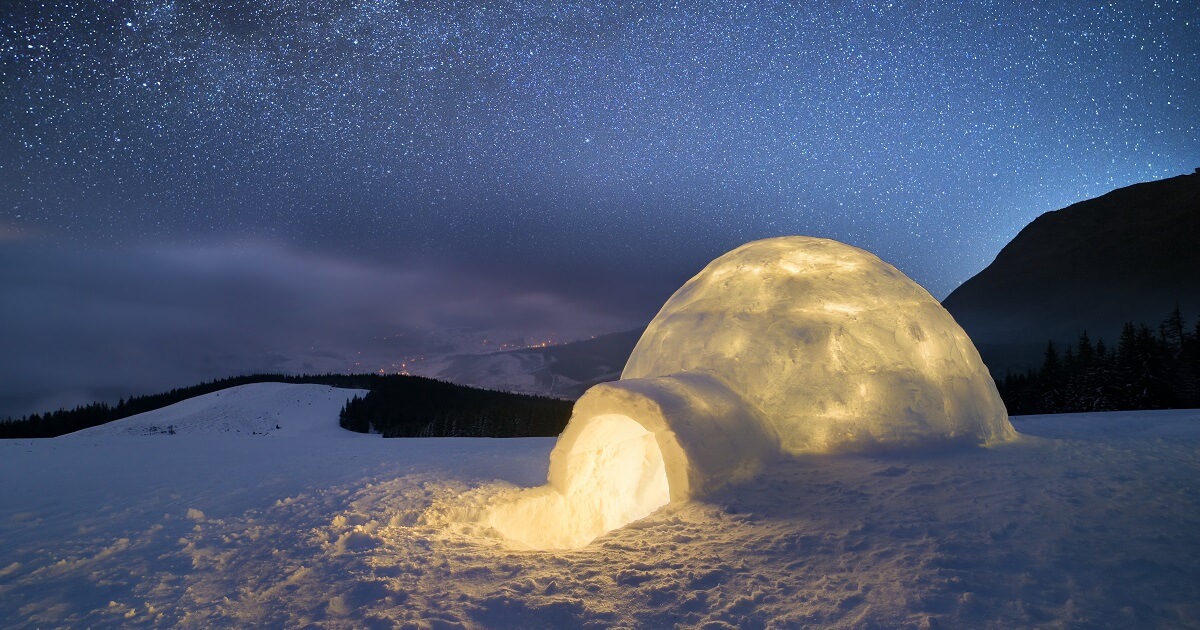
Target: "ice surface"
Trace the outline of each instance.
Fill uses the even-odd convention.
[[[511,538],[536,547],[577,546],[646,514],[645,509],[622,509],[601,519],[589,514],[616,505],[635,482],[621,477],[619,484],[578,481],[593,474],[589,454],[608,453],[618,446],[597,441],[612,438],[609,432],[591,430],[591,424],[619,416],[641,426],[657,444],[657,450],[632,440],[622,442],[662,460],[671,501],[701,496],[752,476],[778,457],[810,453],[857,452],[939,447],[952,444],[995,445],[1017,438],[991,377],[967,335],[931,295],[899,271],[868,252],[832,240],[795,236],[754,241],[720,257],[687,282],[666,303],[639,340],[619,381],[594,386],[577,402],[571,420],[552,453],[547,486],[494,509],[486,519]]]

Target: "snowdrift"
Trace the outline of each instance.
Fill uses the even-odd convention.
[[[639,340],[619,381],[594,386],[577,402],[570,422],[551,453],[548,484],[492,509],[486,520],[506,536],[534,548],[579,548],[601,534],[645,516],[669,502],[696,497],[751,476],[781,455],[926,448],[957,444],[988,445],[1011,440],[1016,436],[992,379],[967,335],[931,295],[896,269],[868,252],[831,240],[795,236],[751,242],[713,261],[669,299]]]

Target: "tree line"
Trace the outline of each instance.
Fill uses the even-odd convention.
[[[505,393],[479,389],[428,379],[413,377],[380,381],[363,397],[356,396],[347,402],[340,414],[340,426],[353,431],[381,433],[385,437],[553,437],[561,433],[571,414],[573,402],[540,396]]]
[[[121,399],[115,406],[100,402],[41,414],[37,413],[0,422],[0,439],[55,437],[168,406],[190,398],[245,384],[272,382],[327,385],[337,387],[370,390],[367,395],[353,399],[341,412],[339,422],[348,429],[365,432],[373,430],[387,437],[416,435],[441,436],[515,437],[557,435],[569,419],[573,403],[568,401],[472,388],[415,376],[366,374],[352,375],[331,374],[309,375],[256,374],[225,378],[162,393]],[[422,413],[426,423],[421,424]]]
[[[1085,330],[1074,344],[1067,344],[1061,353],[1052,340],[1047,344],[1041,368],[1020,373],[1010,372],[996,384],[1010,414],[1019,415],[1101,411],[1200,407],[1200,318],[1190,330],[1177,306],[1170,316],[1159,325],[1156,332],[1144,324],[1125,323],[1115,347],[1109,347],[1102,338],[1093,344]]]

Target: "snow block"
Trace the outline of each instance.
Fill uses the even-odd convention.
[[[1017,438],[994,383],[970,339],[937,300],[895,268],[862,249],[825,239],[796,236],[753,241],[716,259],[668,299],[637,344],[619,381],[594,386],[576,403],[571,420],[551,453],[548,486],[537,490],[537,516],[526,507],[490,520],[504,533],[536,547],[582,546],[598,535],[644,516],[668,501],[684,500],[748,478],[779,455],[928,448],[949,445],[990,445]],[[571,522],[571,536],[551,534],[557,521]],[[512,529],[537,529],[532,538]],[[569,515],[545,516],[565,508]]]
[[[592,446],[582,439],[592,418],[615,416],[630,418],[654,437],[662,457],[671,501],[684,500],[751,477],[779,451],[779,440],[772,427],[761,420],[757,413],[715,375],[699,372],[661,377],[625,380],[593,386],[576,402],[571,422],[560,436],[550,457],[549,484],[563,492],[570,487],[572,474],[580,468],[578,459],[590,452]]]

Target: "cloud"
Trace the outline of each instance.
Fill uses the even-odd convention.
[[[553,282],[512,273],[512,269],[470,269],[446,263],[381,263],[318,255],[267,243],[123,251],[58,249],[41,243],[6,243],[0,246],[0,349],[6,359],[0,367],[0,417],[157,391],[236,374],[265,371],[374,371],[441,354],[484,349],[481,341],[568,340],[638,325],[639,310]]]
[[[25,241],[35,239],[40,235],[40,231],[35,228],[17,223],[7,222],[0,220],[0,244],[10,242]]]

